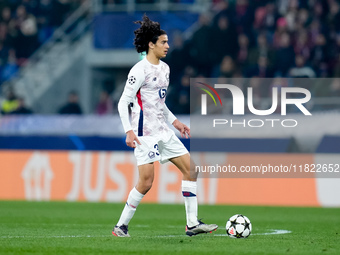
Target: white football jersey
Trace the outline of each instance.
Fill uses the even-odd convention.
[[[165,104],[165,100],[169,83],[169,76],[170,70],[168,65],[162,61],[157,65],[152,64],[145,58],[132,67],[128,75],[128,78],[118,108],[122,121],[125,132],[132,129],[137,136],[154,136],[159,135],[170,130],[166,122],[169,121],[171,124],[176,118],[168,109]],[[130,105],[132,110],[131,125],[128,121],[124,107],[128,105]]]

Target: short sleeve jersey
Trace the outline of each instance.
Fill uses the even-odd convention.
[[[157,65],[153,65],[145,58],[140,61],[130,70],[123,94],[129,98],[132,106],[132,111],[131,126],[134,132],[139,136],[155,136],[160,134],[169,130],[164,113],[165,100],[168,86],[169,84],[169,76],[170,70],[168,65],[162,61]]]

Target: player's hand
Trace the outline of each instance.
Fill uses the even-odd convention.
[[[191,137],[190,132],[190,128],[186,126],[186,125],[182,123],[177,119],[171,124],[180,132],[181,136],[181,137],[185,137],[187,138]]]
[[[132,130],[128,130],[130,131],[126,132],[127,136],[126,137],[126,142],[127,146],[131,147],[132,148],[136,148],[136,145],[137,142],[140,146],[141,144],[134,132]],[[136,142],[135,144],[135,140]]]

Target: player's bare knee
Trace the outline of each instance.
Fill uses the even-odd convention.
[[[141,184],[142,188],[145,193],[144,194],[146,193],[151,189],[153,181],[152,179],[146,179],[148,180],[144,180]]]
[[[149,190],[150,190],[152,186],[153,180],[149,180],[144,183],[146,184],[144,184],[146,189]]]
[[[140,184],[136,186],[136,188],[141,194],[145,195],[151,188],[151,186],[140,185]]]

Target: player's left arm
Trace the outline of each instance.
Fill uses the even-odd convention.
[[[180,132],[181,136],[181,137],[185,137],[187,138],[191,137],[190,134],[190,128],[178,120],[174,114],[170,111],[166,105],[164,105],[164,111],[163,111],[166,118],[169,123],[170,123]]]

